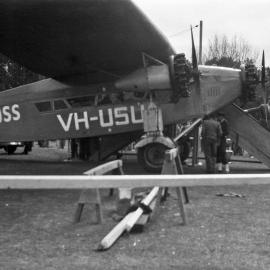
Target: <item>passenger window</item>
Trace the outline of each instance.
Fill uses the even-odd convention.
[[[55,100],[54,103],[54,109],[57,110],[66,109],[67,107],[67,106],[63,100]]]
[[[110,96],[107,94],[102,94],[98,95],[97,105],[107,105],[112,104],[112,102]]]
[[[71,107],[75,108],[89,106],[93,106],[95,102],[95,96],[87,96],[83,97],[79,97],[68,99],[67,100]]]
[[[44,102],[40,102],[35,104],[37,108],[39,111],[40,112],[48,112],[52,111],[51,101],[50,103],[50,101],[46,101]]]

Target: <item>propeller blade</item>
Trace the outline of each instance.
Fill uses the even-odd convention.
[[[262,62],[262,68],[261,73],[262,71],[261,78],[262,85],[264,88],[265,84],[265,56],[264,51],[263,49]]]
[[[196,87],[196,91],[199,92],[200,92],[200,82],[199,73],[197,57],[196,52],[194,41],[192,26],[191,27],[191,32],[192,48],[192,60],[193,76],[195,83]]]
[[[198,65],[196,51],[194,41],[192,26],[191,27],[191,32],[192,48],[192,63],[193,69],[194,71],[198,71]]]
[[[265,116],[265,120],[267,125],[268,130],[269,128],[269,113],[268,98],[268,94],[267,90],[265,86],[266,77],[265,66],[265,54],[263,49],[262,60],[262,65],[261,76],[261,80],[262,88],[264,92],[264,103],[265,103],[263,107],[264,107]]]
[[[267,91],[265,87],[265,75],[266,77],[265,70],[265,54],[263,49],[262,60],[262,64],[261,75],[261,79],[262,89],[264,93],[264,102],[265,104],[268,103],[268,95]]]

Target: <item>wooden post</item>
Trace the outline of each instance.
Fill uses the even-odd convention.
[[[127,221],[126,226],[126,230],[129,232],[138,220],[142,215],[143,214],[143,210],[140,206],[133,214],[129,220]],[[154,187],[148,195],[142,200],[142,204],[149,206],[150,204],[158,194],[159,190],[159,187]]]
[[[178,154],[175,160],[176,161],[176,165],[178,174],[184,174],[184,172],[183,168],[179,154]],[[187,189],[186,187],[182,187],[182,192],[184,196],[184,203],[187,203],[185,204],[189,203],[189,201]]]
[[[176,191],[178,199],[178,203],[180,210],[181,215],[183,223],[183,225],[186,225],[186,217],[184,209],[183,201],[181,191],[179,187],[176,187]]]
[[[170,174],[168,175],[175,174],[183,174],[183,170],[181,162],[179,155],[179,151],[178,148],[173,148],[175,149],[167,150],[165,153],[165,157],[163,166],[162,170],[162,174]],[[176,187],[176,192],[178,199],[178,203],[180,208],[180,212],[182,217],[183,223],[185,225],[187,221],[186,219],[183,202],[181,191],[180,187]],[[186,188],[182,188],[184,196],[185,196],[185,201],[188,202],[188,198]]]
[[[199,129],[197,126],[193,131],[194,137],[193,135],[194,140],[193,138],[193,143],[192,160],[192,166],[196,166],[194,165],[198,164],[198,152],[199,146],[198,148],[199,144]]]
[[[92,196],[94,196],[93,189],[86,189],[81,192],[77,207],[74,216],[74,223],[76,223],[80,221],[83,210],[85,206],[85,204],[93,204],[95,207],[96,217],[97,223],[103,223],[103,215],[101,203],[101,197],[99,189],[95,189],[95,197]]]
[[[200,32],[199,47],[199,65],[203,64],[202,63],[202,45],[203,29],[203,21],[200,21]]]

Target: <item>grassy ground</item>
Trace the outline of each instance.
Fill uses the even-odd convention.
[[[188,226],[182,226],[175,192],[171,188],[168,200],[160,209],[158,213],[141,234],[134,234],[123,236],[109,251],[99,252],[95,250],[101,240],[111,229],[115,224],[111,217],[115,207],[115,198],[108,198],[107,191],[103,191],[103,197],[105,213],[105,224],[96,226],[93,209],[89,206],[83,214],[82,221],[73,225],[72,220],[79,191],[0,191],[0,269],[96,269],[196,269],[215,269],[219,270],[236,269],[270,269],[270,186],[253,186],[227,187],[197,187],[188,189],[191,202],[185,207],[188,220]],[[0,156],[0,174],[77,174],[89,169],[89,164],[85,162],[70,163],[61,161],[65,158],[65,153],[58,150],[36,148],[30,156]],[[256,163],[242,163],[234,162],[231,170],[236,173],[245,172],[269,172],[263,165]],[[124,160],[126,173],[142,173],[136,162],[130,158]],[[231,192],[246,196],[242,198],[234,197],[218,197],[217,193],[225,194]],[[187,173],[203,173],[202,167],[193,168],[185,167]]]

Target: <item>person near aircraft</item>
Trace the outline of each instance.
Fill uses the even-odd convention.
[[[71,139],[70,143],[71,147],[71,158],[74,159],[78,157],[78,144],[76,139]]]
[[[207,115],[204,119],[202,126],[202,130],[201,134],[202,138],[202,147],[205,155],[206,173],[211,173],[211,174],[216,172],[216,164],[217,148],[220,138],[222,134],[222,130],[219,122],[215,119],[213,115]]]
[[[229,134],[229,129],[228,122],[225,117],[224,113],[220,112],[217,115],[217,119],[220,124],[222,131],[222,135],[221,135],[217,149],[217,162],[218,172],[222,172],[223,166],[225,167],[225,172],[227,173],[231,172],[230,171],[228,160],[226,153],[226,146],[227,142],[226,141]]]

